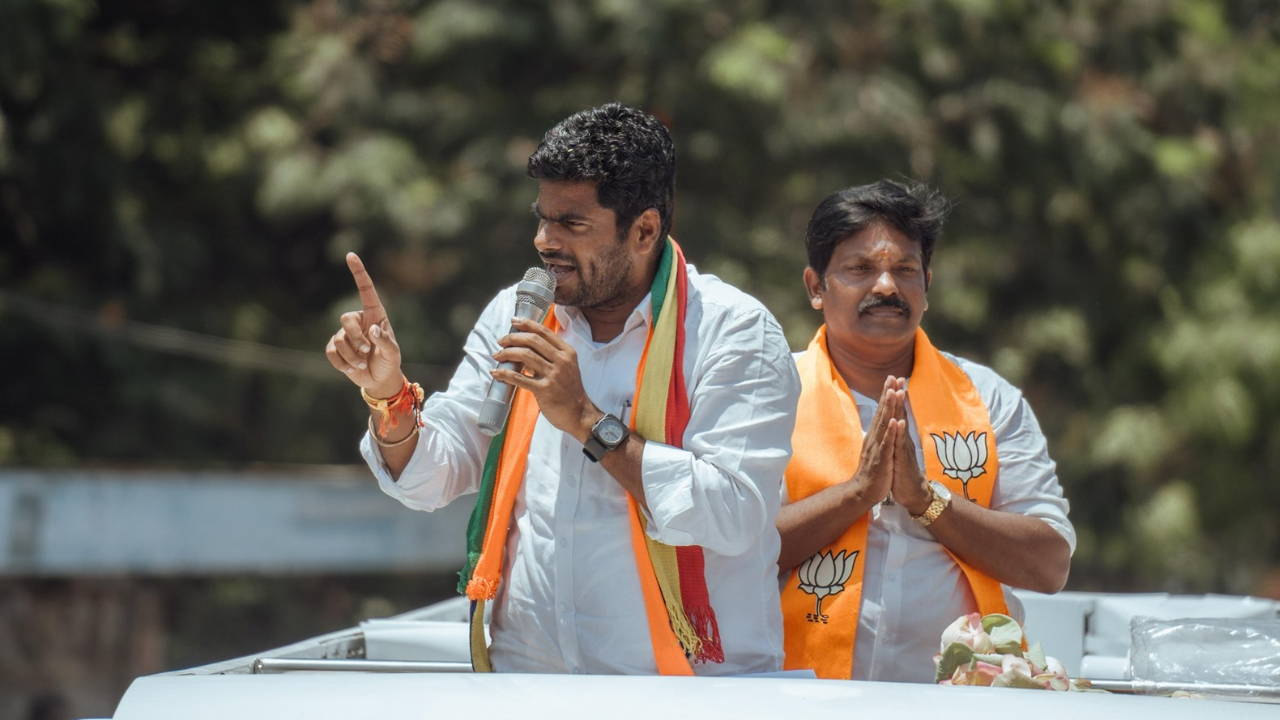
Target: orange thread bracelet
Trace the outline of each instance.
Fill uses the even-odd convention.
[[[379,413],[378,433],[385,437],[388,431],[399,426],[399,416],[412,412],[416,426],[421,427],[422,423],[420,412],[426,395],[418,383],[410,383],[406,378],[401,389],[396,395],[389,398],[379,399],[371,397],[364,388],[361,388],[361,394],[366,403],[374,410]]]

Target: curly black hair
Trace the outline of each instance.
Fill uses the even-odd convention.
[[[536,179],[592,182],[596,187],[600,206],[615,211],[618,232],[621,236],[646,209],[655,208],[661,219],[661,237],[666,237],[672,226],[674,209],[675,167],[675,147],[667,128],[652,114],[618,103],[608,104],[579,112],[562,121],[546,133],[541,143],[528,160],[527,176]]]
[[[805,242],[809,265],[825,280],[825,274],[835,247],[841,242],[876,222],[887,222],[921,244],[924,271],[928,271],[933,250],[952,203],[943,193],[923,183],[881,180],[875,183],[840,190],[828,196],[816,208],[807,228]]]

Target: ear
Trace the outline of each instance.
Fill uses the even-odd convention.
[[[817,272],[811,267],[806,267],[803,276],[804,283],[809,297],[811,306],[816,310],[823,310],[822,289],[822,284],[821,279]]]
[[[660,237],[661,231],[661,218],[656,208],[649,208],[640,214],[632,224],[629,235],[639,253],[645,255],[652,253],[657,248],[661,248],[665,238]]]

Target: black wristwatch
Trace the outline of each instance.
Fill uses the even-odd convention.
[[[583,453],[591,460],[598,463],[607,453],[622,444],[629,435],[629,431],[625,424],[618,418],[610,414],[606,414],[591,427],[590,435],[583,447]]]

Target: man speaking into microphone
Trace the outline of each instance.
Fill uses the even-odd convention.
[[[491,647],[474,631],[471,656],[478,671],[728,675],[781,669],[782,635],[776,568],[780,540],[774,526],[799,393],[798,376],[779,324],[759,302],[716,278],[696,272],[669,234],[674,212],[675,150],[667,129],[652,115],[616,103],[576,113],[551,129],[528,161],[528,175],[538,181],[534,246],[554,284],[554,304],[540,321],[526,302],[517,313],[517,285],[504,290],[487,306],[465,343],[465,356],[446,390],[427,398],[401,374],[400,346],[370,278],[355,254],[347,256],[364,308],[344,315],[326,351],[333,365],[359,386],[372,414],[360,449],[384,491],[411,508],[431,511],[467,493],[480,493],[467,535],[468,556],[459,589],[472,599],[476,622],[492,602]],[[540,282],[534,269],[520,285]],[[516,389],[508,396],[495,381]]]

